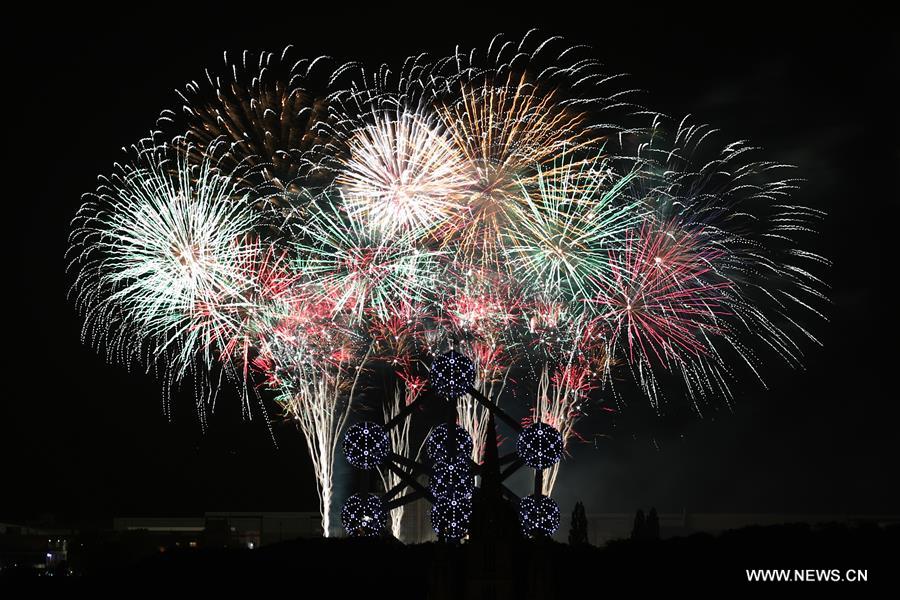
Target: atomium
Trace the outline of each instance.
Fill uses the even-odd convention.
[[[473,362],[465,356],[452,350],[435,358],[431,367],[431,384],[437,393],[448,400],[454,401],[468,393],[474,383],[476,369]]]
[[[469,462],[468,454],[444,461],[437,461],[433,464],[430,480],[430,490],[435,498],[442,498],[471,500],[474,493],[475,481]]]
[[[361,537],[378,536],[385,530],[387,515],[382,498],[378,495],[365,493],[357,493],[350,496],[343,505],[341,512],[341,522],[344,529],[351,536]]]
[[[451,453],[461,456],[470,457],[473,449],[473,441],[471,436],[464,428],[457,424],[441,423],[432,429],[426,443],[426,450],[429,458],[436,461],[446,461]]]
[[[522,430],[516,444],[517,453],[526,464],[537,470],[543,470],[555,464],[561,459],[563,448],[562,434],[555,428],[545,423],[537,422]]]
[[[373,422],[362,422],[354,425],[347,430],[343,439],[343,450],[347,460],[351,465],[359,469],[370,470],[383,464],[390,451],[390,443],[388,435],[383,426]]]
[[[436,498],[431,510],[431,524],[436,533],[446,539],[462,539],[468,532],[469,524],[472,512],[472,501],[465,499],[446,498]]]
[[[521,498],[519,505],[519,516],[523,534],[532,537],[553,535],[560,525],[560,510],[557,504],[551,497],[536,494]]]

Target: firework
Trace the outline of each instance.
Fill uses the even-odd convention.
[[[546,423],[557,429],[562,436],[564,448],[568,446],[570,440],[577,436],[575,425],[581,417],[588,402],[591,391],[597,387],[597,375],[586,361],[579,358],[576,352],[571,352],[569,361],[551,374],[549,366],[545,364],[538,381],[532,417],[522,424],[526,426],[535,421]],[[542,494],[550,496],[555,485],[561,462],[557,462],[544,472],[542,480]]]
[[[282,205],[286,199],[291,199],[306,186],[320,182],[319,166],[326,154],[323,148],[328,143],[326,123],[328,119],[327,86],[332,73],[328,59],[297,59],[289,46],[280,53],[265,52],[253,53],[245,51],[234,61],[224,54],[224,68],[221,73],[207,71],[202,79],[189,83],[179,95],[184,104],[180,113],[165,111],[160,119],[175,127],[191,146],[193,158],[202,161],[204,153],[212,153],[225,169],[253,167],[245,173],[263,201]]]
[[[521,200],[513,209],[513,219],[503,235],[510,272],[520,273],[536,288],[533,295],[561,300],[578,309],[591,294],[594,279],[608,280],[612,274],[608,259],[608,251],[622,246],[626,230],[642,218],[644,207],[642,201],[622,198],[619,193],[628,186],[633,174],[618,176],[602,164],[577,162],[565,155],[545,173],[538,167],[534,193],[521,183]]]
[[[714,143],[717,133],[706,126],[692,124],[686,119],[673,126],[665,117],[655,115],[644,136],[636,136],[637,152],[619,148],[620,155],[635,156],[642,172],[626,193],[646,199],[658,224],[656,235],[644,227],[643,251],[634,243],[639,236],[632,235],[630,248],[620,249],[620,261],[630,251],[631,270],[658,271],[654,251],[673,252],[674,278],[683,278],[681,293],[670,287],[675,296],[665,311],[659,339],[647,346],[660,364],[666,363],[679,372],[696,410],[701,411],[700,399],[719,397],[731,401],[729,381],[735,377],[731,358],[748,367],[761,382],[762,351],[769,350],[793,367],[801,364],[802,354],[797,335],[818,342],[803,324],[804,317],[825,318],[820,307],[827,301],[824,282],[812,272],[830,264],[823,257],[804,249],[803,238],[812,236],[823,213],[787,203],[798,180],[777,178],[790,166],[752,159],[757,149],[740,142],[720,146]],[[650,363],[622,348],[622,354],[653,404],[658,405],[661,391]],[[641,278],[661,292],[666,283]],[[611,310],[607,315],[621,315],[621,300],[618,312]]]
[[[616,101],[601,90],[610,77],[602,74],[596,61],[579,56],[579,49],[563,45],[558,37],[534,43],[530,32],[517,44],[495,36],[486,52],[457,52],[447,64],[450,72],[445,81],[445,90],[437,104],[437,110],[450,136],[467,160],[473,181],[464,221],[457,229],[462,253],[472,258],[492,263],[503,246],[503,234],[515,219],[515,211],[521,200],[520,187],[536,183],[537,167],[553,164],[561,155],[595,154],[602,143],[602,135],[614,129],[591,118],[591,111],[608,110]]]
[[[578,438],[575,426],[591,402],[604,394],[623,401],[619,373],[628,373],[657,409],[676,380],[699,413],[713,397],[731,401],[730,385],[744,364],[761,380],[760,367],[770,353],[794,367],[802,364],[804,338],[816,342],[807,319],[822,317],[827,287],[816,273],[829,262],[808,249],[822,212],[790,204],[798,180],[782,175],[787,166],[754,158],[756,150],[744,143],[717,144],[713,129],[684,120],[679,123],[628,102],[629,93],[584,48],[529,33],[521,41],[495,37],[485,50],[457,51],[445,58],[409,57],[397,71],[385,65],[372,72],[356,62],[333,68],[330,60],[293,59],[291,51],[248,53],[182,90],[183,114],[165,112],[162,119],[176,131],[165,146],[148,141],[136,147],[133,164],[117,167],[79,211],[71,239],[71,269],[77,272],[73,295],[85,318],[84,335],[122,363],[162,366],[169,385],[195,375],[204,400],[223,372],[243,389],[246,409],[254,373],[261,377],[305,436],[317,479],[325,534],[329,535],[335,449],[360,385],[368,388],[373,373],[388,374],[382,415],[389,422],[424,391],[418,369],[452,348],[472,360],[476,390],[499,404],[510,382],[532,404],[529,419],[558,428],[564,445]],[[472,459],[481,461],[489,417],[483,405],[464,395],[456,402],[457,418],[473,439]],[[390,430],[395,451],[410,455],[410,418]],[[548,495],[557,480],[558,463],[542,479]],[[395,472],[381,473],[388,490],[400,482]],[[398,536],[402,510],[390,515]]]
[[[391,422],[400,412],[404,408],[416,400],[425,388],[426,381],[409,372],[400,371],[389,401],[385,402],[383,406],[383,417],[386,423]],[[396,426],[389,430],[392,451],[401,456],[408,457],[413,453],[410,439],[412,414],[409,414]],[[391,526],[392,533],[396,539],[402,540],[402,522],[405,508],[401,505],[390,512]],[[386,491],[391,490],[402,482],[398,474],[390,469],[380,469],[379,473]]]
[[[237,303],[248,285],[243,267],[253,253],[245,242],[258,221],[246,202],[247,195],[233,178],[221,172],[208,160],[193,168],[181,152],[169,158],[169,148],[147,145],[138,148],[137,165],[122,165],[112,177],[103,180],[96,194],[80,209],[72,237],[74,256],[72,265],[78,272],[74,288],[75,299],[85,316],[84,334],[100,346],[108,348],[113,358],[127,364],[135,360],[164,365],[169,376],[179,381],[198,361],[210,369],[226,346],[221,333],[234,325],[223,306]]]
[[[278,393],[277,400],[284,408],[286,415],[296,423],[305,437],[315,473],[324,535],[329,537],[331,530],[330,514],[333,496],[333,482],[335,453],[353,403],[358,381],[371,355],[371,346],[367,346],[350,325],[335,317],[335,307],[330,303],[303,298],[297,301],[292,312],[271,326],[259,339],[259,351],[253,363],[266,379],[267,386]]]
[[[474,388],[499,403],[515,361],[516,341],[511,332],[520,317],[520,300],[515,297],[517,286],[504,276],[486,269],[471,269],[461,273],[457,265],[446,272],[447,286],[440,302],[441,308],[434,328],[427,332],[425,344],[432,356],[438,356],[450,349],[455,349],[469,358],[475,366]],[[488,413],[486,408],[469,394],[457,399],[457,415],[460,424],[473,439],[472,461],[482,461],[488,426]]]
[[[296,243],[297,266],[318,288],[322,296],[333,298],[336,311],[349,310],[359,322],[368,313],[384,318],[390,315],[392,306],[399,304],[411,305],[427,299],[434,288],[438,253],[417,247],[409,237],[399,239],[385,236],[381,231],[368,228],[358,220],[350,218],[337,206],[325,204],[313,212],[309,220],[304,224],[298,238],[303,241]]]
[[[470,182],[467,165],[462,156],[438,126],[425,115],[405,111],[385,112],[374,119],[374,123],[358,130],[349,141],[349,157],[343,163],[338,179],[350,218],[363,218],[368,225],[389,234],[402,230],[417,232],[431,232],[463,209],[463,201]]]

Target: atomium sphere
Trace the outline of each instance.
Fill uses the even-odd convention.
[[[560,525],[560,510],[557,504],[551,497],[536,494],[521,498],[519,505],[519,516],[523,533],[529,537],[544,536],[552,536]]]
[[[468,499],[446,498],[436,498],[431,510],[431,521],[433,530],[445,539],[460,539],[467,535],[472,512],[472,501]]]
[[[385,530],[387,515],[382,498],[378,495],[366,493],[357,493],[350,496],[343,505],[341,512],[341,523],[348,535],[359,537],[378,536]]]
[[[372,422],[362,422],[354,425],[347,430],[343,439],[343,450],[347,460],[352,466],[361,469],[368,470],[378,467],[384,463],[390,451],[390,443],[388,434],[382,425]]]
[[[433,465],[429,485],[430,490],[435,498],[465,499],[471,500],[475,487],[475,479],[467,456],[443,461],[436,461]]]
[[[426,449],[428,457],[435,461],[446,460],[453,454],[459,456],[470,457],[473,449],[473,442],[471,436],[464,428],[457,424],[443,423],[432,429],[426,442]]]
[[[545,469],[557,463],[561,458],[563,447],[562,435],[557,429],[545,423],[537,422],[524,429],[519,435],[516,446],[517,452],[521,459],[531,467],[537,470]]]
[[[475,374],[475,367],[471,360],[455,351],[451,351],[435,358],[430,369],[430,379],[432,387],[447,400],[454,401],[465,395],[474,384]]]

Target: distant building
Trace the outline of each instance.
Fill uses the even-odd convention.
[[[0,523],[0,570],[16,569],[33,571],[46,574],[65,574],[67,570],[69,544],[77,532],[71,529],[7,523]]]
[[[209,512],[205,514],[206,543],[212,546],[257,548],[261,546],[302,538],[322,537],[321,518],[318,512]]]
[[[302,538],[321,537],[322,533],[320,515],[316,512],[208,512],[202,517],[169,518],[149,517],[124,517],[114,519],[113,526],[114,531],[145,531],[159,537],[163,548],[172,546],[181,547],[219,547],[255,549],[265,545]]]

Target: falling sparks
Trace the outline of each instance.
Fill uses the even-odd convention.
[[[181,112],[164,111],[167,140],[146,140],[90,195],[74,221],[69,254],[73,299],[84,316],[84,335],[118,362],[162,368],[167,385],[221,370],[246,390],[268,389],[304,434],[315,471],[325,533],[329,534],[336,444],[362,389],[373,389],[372,378],[389,374],[382,415],[387,422],[429,389],[421,367],[452,349],[472,360],[475,389],[499,402],[513,386],[531,403],[530,421],[554,425],[565,444],[580,437],[574,427],[599,395],[622,402],[620,382],[628,375],[655,408],[666,398],[685,397],[699,413],[718,398],[730,403],[732,382],[744,371],[761,380],[761,364],[773,356],[792,366],[801,366],[806,342],[817,342],[811,321],[824,318],[827,286],[820,275],[830,264],[810,248],[822,212],[791,204],[798,180],[781,176],[788,166],[754,158],[759,151],[743,143],[721,143],[712,129],[633,106],[617,75],[605,73],[587,48],[529,34],[519,41],[496,36],[485,50],[457,50],[446,58],[409,57],[398,70],[293,58],[292,52],[245,54],[183,88]],[[456,401],[457,418],[473,439],[472,460],[482,459],[488,413],[465,394]],[[391,435],[395,452],[412,453],[412,414]],[[542,482],[548,495],[556,482],[558,463]],[[207,388],[197,393],[198,407],[211,404]],[[397,484],[395,475],[382,473],[386,488]],[[393,513],[393,530],[398,533],[401,513]]]

